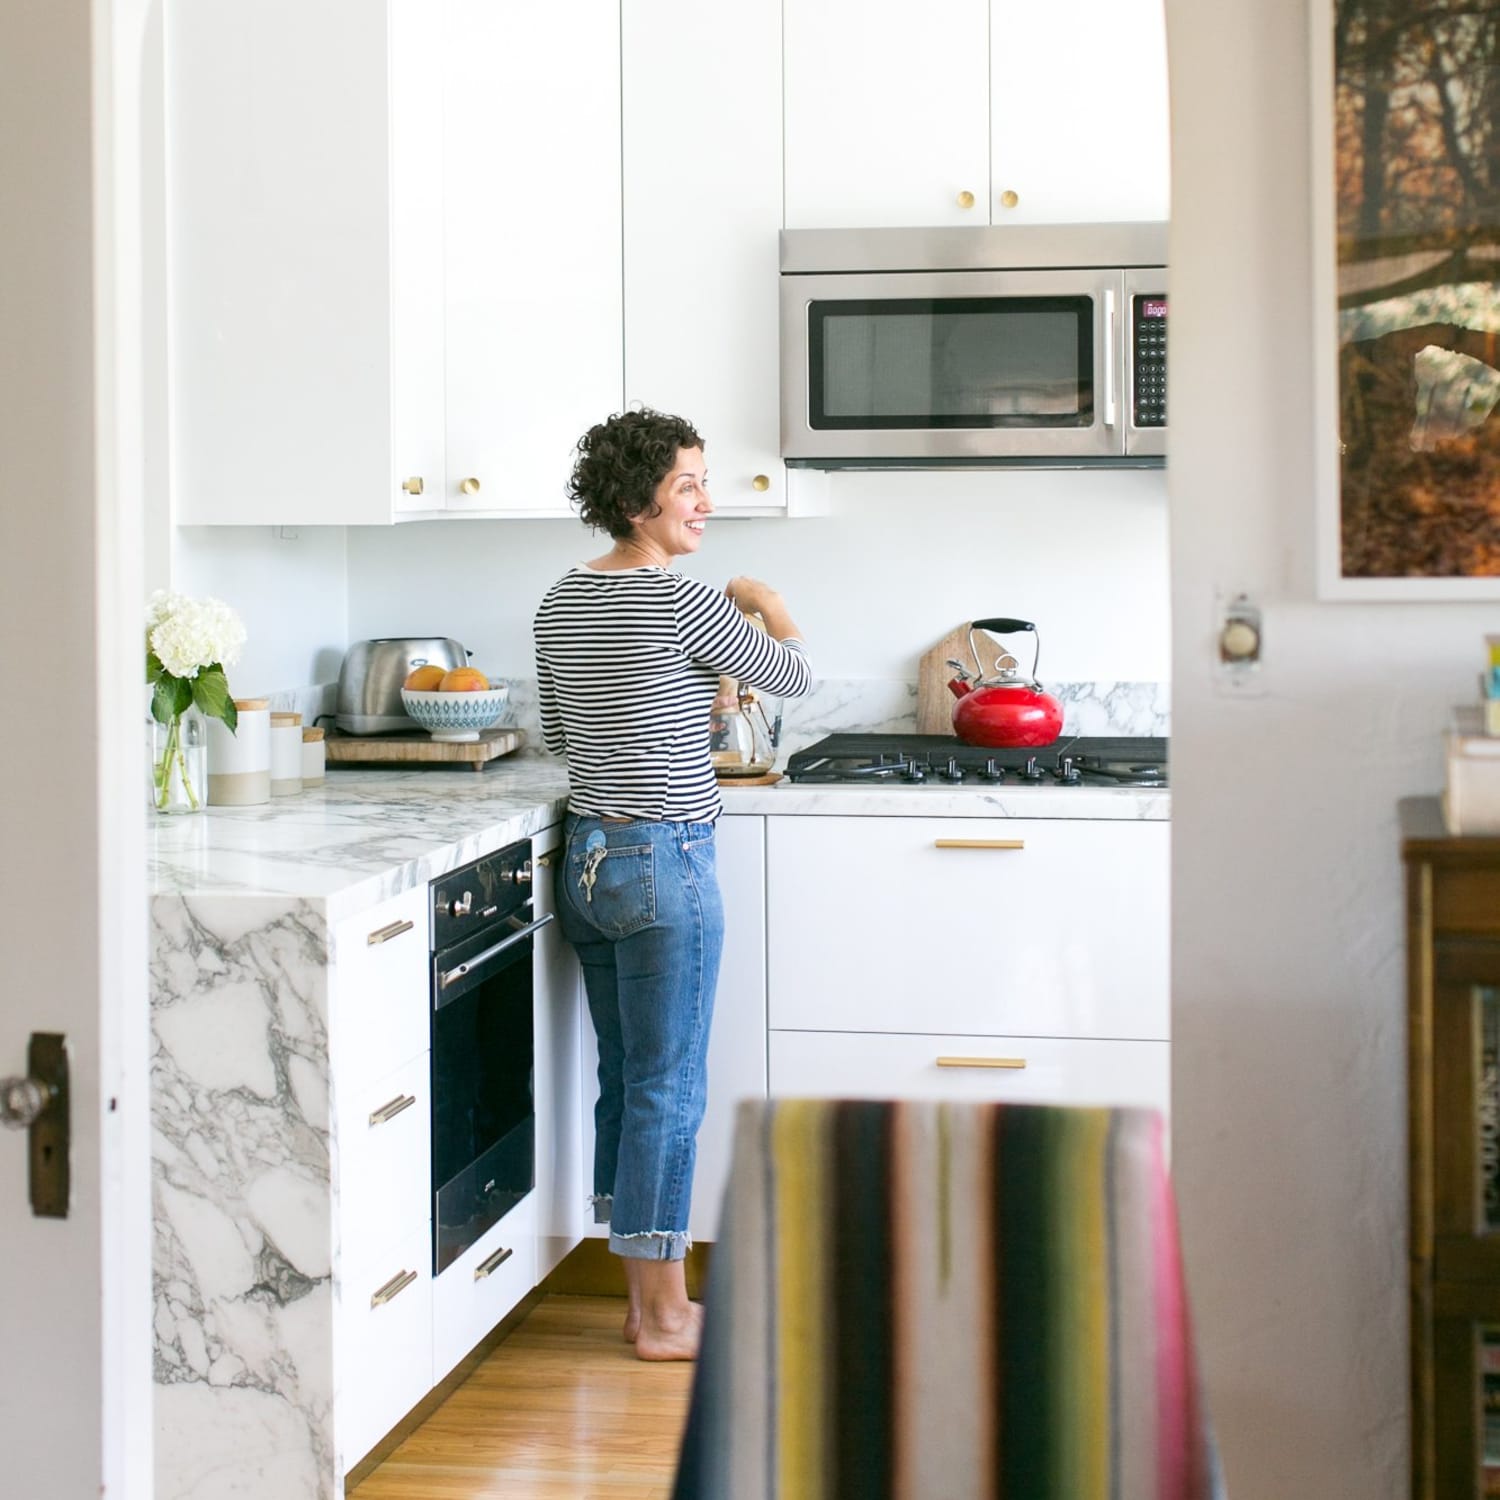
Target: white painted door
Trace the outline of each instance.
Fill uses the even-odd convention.
[[[942,6],[915,7],[900,0],[801,0],[785,10],[786,228],[986,224],[989,159],[988,0],[946,0]]]
[[[445,240],[447,320],[447,513],[570,515],[564,491],[578,437],[621,407],[623,389],[621,333],[619,5],[616,0],[589,0],[573,5],[497,5],[491,0],[452,0],[445,85]]]
[[[781,121],[781,9],[762,5],[710,6],[695,0],[632,0],[623,17],[624,309],[626,400],[685,416],[705,439],[710,492],[720,512],[785,512],[788,482],[779,448],[778,289],[782,178]]]
[[[145,5],[128,0],[53,0],[53,4],[0,7],[0,234],[6,247],[0,289],[0,449],[5,455],[5,495],[0,507],[0,636],[54,684],[42,713],[14,721],[0,751],[6,806],[0,877],[0,1075],[23,1073],[32,1031],[64,1034],[71,1063],[71,1190],[67,1218],[34,1218],[28,1203],[27,1133],[0,1129],[0,1491],[27,1500],[148,1500],[151,1490],[149,1209],[142,735],[139,249],[139,130]]]
[[[994,224],[1166,220],[1169,209],[1168,89],[1164,6],[1160,0],[993,0],[991,34],[992,186],[989,217]]]

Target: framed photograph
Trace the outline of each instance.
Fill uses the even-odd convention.
[[[1319,594],[1327,599],[1500,600],[1500,0],[1311,0],[1313,220]]]

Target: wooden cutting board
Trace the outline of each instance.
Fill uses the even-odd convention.
[[[475,772],[482,771],[487,762],[517,750],[526,741],[523,731],[511,728],[493,728],[479,732],[478,740],[457,742],[433,740],[425,730],[366,736],[343,734],[331,729],[325,737],[326,758],[329,764],[394,765],[422,762],[455,765],[469,764]]]
[[[975,667],[968,643],[969,622],[963,622],[919,658],[916,733],[953,735],[952,710],[956,700],[946,685],[956,673],[946,664],[950,658],[964,662],[972,675]],[[974,639],[979,649],[985,675],[992,675],[995,658],[1006,648],[986,631],[976,631]]]

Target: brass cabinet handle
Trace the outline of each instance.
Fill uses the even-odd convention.
[[[386,942],[414,928],[414,923],[410,920],[400,920],[389,924],[368,934],[367,945],[374,945]]]
[[[422,495],[424,491],[424,482],[422,476],[414,476],[406,479],[401,486],[404,492],[414,495]]]
[[[1002,192],[999,196],[999,202],[1001,206],[1009,209],[1017,206],[1019,202],[1018,194],[1015,191],[1007,189]]]
[[[979,1068],[1020,1070],[1025,1068],[1027,1064],[1025,1058],[981,1057],[939,1056],[936,1060],[936,1066],[950,1068]]]
[[[756,474],[751,481],[753,490],[757,492],[764,492],[768,490],[770,486],[770,481],[769,476],[762,474]]]
[[[387,1304],[409,1286],[416,1281],[418,1273],[414,1271],[403,1270],[382,1286],[371,1295],[370,1302],[371,1309]]]
[[[958,206],[963,209],[969,209],[973,207],[975,202],[975,195],[970,191],[964,190],[958,193],[956,201]]]
[[[470,476],[463,479],[460,483],[459,487],[462,493],[469,495],[477,494],[481,489],[480,481],[475,477]]]
[[[1025,840],[1015,839],[935,839],[934,848],[945,849],[976,849],[1021,850],[1025,848]]]
[[[473,1277],[476,1282],[488,1277],[513,1255],[513,1248],[501,1248],[474,1269]]]
[[[371,1127],[386,1123],[417,1103],[416,1096],[402,1094],[369,1114],[368,1122]]]

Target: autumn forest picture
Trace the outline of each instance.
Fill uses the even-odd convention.
[[[1500,577],[1500,103],[1500,0],[1336,0],[1334,13],[1336,222],[1337,228],[1342,575],[1347,578]]]

